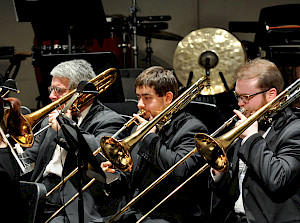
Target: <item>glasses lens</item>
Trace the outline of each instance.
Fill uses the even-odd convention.
[[[243,102],[243,103],[247,103],[249,100],[249,96],[242,96],[238,95],[235,91],[234,94],[234,95],[237,101],[239,101],[240,98]]]
[[[48,89],[50,95],[53,90],[55,94],[60,95],[61,95],[65,92],[69,90],[70,89],[65,89],[58,87],[49,86]]]
[[[67,90],[68,89],[63,89],[59,87],[57,87],[49,86],[48,89],[50,95],[53,90],[55,94],[59,95],[63,93],[63,92]]]
[[[248,103],[249,101],[249,96],[240,96],[240,97],[243,102],[244,103]]]
[[[53,89],[53,87],[51,86],[49,86],[48,89],[49,94],[51,94],[51,93]]]

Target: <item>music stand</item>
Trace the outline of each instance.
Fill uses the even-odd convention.
[[[87,162],[91,165],[99,175],[103,177],[103,181],[105,183],[106,177],[95,157],[89,148],[89,146],[85,140],[80,129],[78,127],[76,123],[65,116],[61,114],[56,118],[60,126],[64,136],[68,145],[68,151],[73,152],[76,156],[77,160],[78,174],[78,189],[77,187],[78,193],[78,204],[79,222],[82,223],[84,222],[83,202],[82,191],[83,186],[82,184],[83,166],[87,167]]]

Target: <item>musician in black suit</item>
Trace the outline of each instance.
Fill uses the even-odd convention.
[[[273,119],[269,126],[260,125],[256,122],[242,133],[239,140],[228,150],[228,157],[230,161],[230,170],[224,173],[220,173],[212,169],[212,175],[211,184],[215,189],[220,200],[214,208],[212,216],[215,222],[246,222],[267,223],[300,222],[300,125],[299,112],[287,107],[278,113]],[[274,63],[263,59],[256,59],[246,63],[237,70],[237,77],[235,90],[235,94],[238,101],[238,105],[246,110],[243,114],[238,111],[234,111],[240,119],[237,125],[274,98],[283,90],[284,84],[283,79],[280,72]]]
[[[32,174],[31,180],[37,182],[42,182],[49,191],[73,170],[77,167],[77,157],[72,149],[70,145],[58,144],[61,138],[66,138],[56,118],[61,110],[54,110],[43,122],[41,126],[42,128],[50,123],[51,127],[36,137],[34,144],[31,148],[27,149],[26,153],[35,164],[35,168]],[[65,115],[71,119],[75,116],[78,118],[78,128],[89,148],[80,148],[82,149],[94,151],[100,146],[100,138],[103,136],[111,136],[122,127],[125,121],[120,115],[103,105],[98,99],[94,99],[80,109],[79,113],[75,114],[68,111]],[[80,81],[88,81],[96,76],[90,64],[82,59],[63,62],[54,67],[50,74],[52,75],[52,81],[49,89],[50,95],[49,97],[53,102],[64,96],[77,87]],[[78,192],[77,189],[81,180],[83,186],[92,179],[87,177],[84,170],[82,178],[75,175],[49,197],[46,201],[45,218],[49,217],[53,213]],[[89,222],[94,219],[100,217],[99,211],[97,205],[94,200],[91,187],[83,192],[84,222]],[[78,198],[68,206],[50,222],[70,222],[74,223],[79,222]],[[102,157],[98,155],[99,162],[104,161]]]
[[[106,171],[119,172],[124,183],[120,181],[113,182],[116,186],[111,188],[111,194],[122,191],[123,193],[123,203],[121,203],[120,208],[126,205],[131,199],[135,197],[160,176],[175,164],[182,158],[195,148],[194,139],[195,134],[201,132],[207,133],[207,128],[202,122],[193,116],[181,110],[173,114],[165,125],[159,126],[155,126],[142,138],[132,150],[131,155],[133,162],[133,168],[131,172],[123,174],[121,171],[113,169],[112,165],[109,161],[102,163],[103,170],[108,167],[110,168]],[[208,200],[207,173],[204,174],[194,179],[154,211],[146,218],[145,222],[205,222],[206,217],[209,205]],[[135,82],[136,94],[138,98],[138,108],[147,111],[142,117],[134,115],[141,124],[138,128],[152,119],[158,115],[174,101],[178,94],[178,88],[176,79],[172,72],[161,67],[154,66],[147,69],[138,76]],[[196,152],[175,170],[164,180],[144,196],[126,212],[121,217],[123,222],[134,222],[145,214],[165,197],[181,183],[199,169],[204,163],[202,157]],[[130,186],[126,189],[119,190],[123,184]]]

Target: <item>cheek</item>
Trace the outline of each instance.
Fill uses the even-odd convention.
[[[248,104],[248,107],[249,111],[254,112],[258,110],[262,105],[263,102],[260,100],[252,100],[254,101],[250,101],[252,102]]]

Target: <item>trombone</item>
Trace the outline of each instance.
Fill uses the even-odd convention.
[[[234,140],[238,137],[250,126],[256,121],[266,121],[271,123],[273,117],[279,112],[285,108],[296,99],[300,96],[300,79],[298,79],[288,87],[275,98],[261,108],[239,125],[234,128],[223,135],[217,138],[213,138],[216,134],[214,133],[209,136],[203,133],[199,133],[195,135],[195,140],[196,148],[190,152],[197,151],[203,156],[207,163],[203,166],[185,181],[174,190],[152,209],[136,222],[140,222],[143,220],[153,211],[161,204],[165,201],[175,193],[183,186],[194,177],[197,176],[203,172],[209,167],[212,167],[220,172],[224,172],[228,170],[229,164],[227,157],[225,152]],[[111,222],[117,218],[121,214],[129,208],[129,205],[126,205],[123,209],[116,214],[107,222]],[[137,197],[141,197],[140,194],[144,194],[148,192],[150,187],[152,188],[161,181],[155,180],[150,186],[140,193]],[[181,164],[181,162],[185,157],[177,163],[163,174],[159,179],[167,172],[170,172],[174,169]],[[189,154],[185,156],[188,158],[190,156]],[[133,200],[128,203],[134,203]],[[236,115],[232,117],[234,119]],[[154,182],[159,181],[156,183]]]
[[[2,118],[0,125],[0,134],[3,140],[9,147],[12,154],[16,160],[19,166],[21,171],[21,175],[25,174],[29,172],[33,169],[32,165],[26,163],[22,157],[21,158],[22,154],[18,148],[14,148],[11,144],[8,139],[9,136],[18,134],[19,135],[23,135],[25,139],[29,142],[28,147],[32,145],[33,141],[33,134],[31,129],[25,119],[23,118],[16,98],[4,98],[11,90],[17,93],[21,93],[17,88],[15,80],[9,79],[4,83],[4,85],[0,87],[0,92],[4,91],[0,98],[1,102],[1,107],[4,108],[4,101],[8,102],[10,103],[11,113],[4,112]],[[9,123],[9,119],[13,119],[13,122],[19,124],[13,125]],[[20,129],[20,125],[22,126]],[[15,139],[14,137],[11,138]]]
[[[19,119],[20,117],[19,132],[15,131],[8,135],[7,133],[6,137],[10,137],[18,144],[23,147],[28,148],[32,146],[34,141],[34,136],[32,129],[38,122],[44,118],[53,110],[61,104],[63,104],[67,101],[76,93],[76,89],[71,92],[65,96],[56,101],[51,103],[43,108],[27,115],[20,114]],[[105,91],[116,79],[117,72],[115,68],[110,68],[101,73],[90,81],[95,85],[99,95],[101,93]],[[71,110],[73,111],[77,110],[98,95],[79,94],[78,99],[72,106]],[[11,145],[9,144],[10,148],[20,167],[23,173],[24,174],[32,170],[32,166],[25,163],[25,167],[22,163],[17,156],[17,155]],[[2,129],[7,129],[8,125],[7,121],[13,109],[8,108],[4,110],[3,119],[1,122]],[[0,91],[6,90],[5,94],[0,97],[2,98],[10,91],[14,91],[19,93],[19,90],[15,89],[17,87],[11,86],[6,86],[4,85],[0,87]]]
[[[96,87],[98,93],[97,95],[93,94],[79,94],[78,99],[72,104],[71,109],[73,111],[77,111],[86,104],[97,96],[103,92],[111,85],[115,82],[117,74],[117,70],[114,68],[109,68],[95,77],[91,80],[89,82],[93,83]],[[76,93],[76,89],[75,89],[63,97],[57,100],[34,112],[27,115],[20,115],[24,121],[21,126],[21,129],[30,129],[30,131],[34,127],[52,111],[60,105],[66,102]],[[31,147],[33,143],[33,136],[23,135],[10,135],[14,140],[23,147]],[[5,116],[8,116],[10,109],[6,109],[4,113]]]
[[[140,193],[134,198],[125,206],[117,213],[111,218],[110,218],[108,222],[112,222],[123,213],[131,206],[135,203],[143,196],[147,193],[159,183],[166,177],[171,173],[180,165],[185,161],[198,150],[195,148],[191,151],[185,156],[180,160],[153,182],[143,191]],[[235,115],[228,120],[220,127],[213,133],[212,132],[211,137],[213,137],[220,133],[220,132],[231,124],[236,117],[237,119],[237,115]],[[162,201],[159,205],[164,202],[170,195]],[[154,209],[152,209],[147,215],[151,213]],[[245,111],[242,108],[241,112]],[[194,177],[194,175],[193,174],[190,178]],[[173,191],[172,194],[175,193],[175,191]],[[176,191],[180,188],[176,189],[178,188],[175,189]],[[155,208],[157,207],[156,205]]]
[[[142,127],[126,138],[120,141],[117,140],[112,137],[105,136],[100,139],[100,145],[103,151],[104,155],[114,166],[122,171],[131,171],[133,163],[130,154],[130,152],[138,141],[157,124],[160,125],[167,124],[173,114],[182,109],[198,95],[204,87],[204,81],[206,81],[208,77],[204,76],[197,81],[184,92],[169,105],[161,112],[150,121],[148,122]]]

